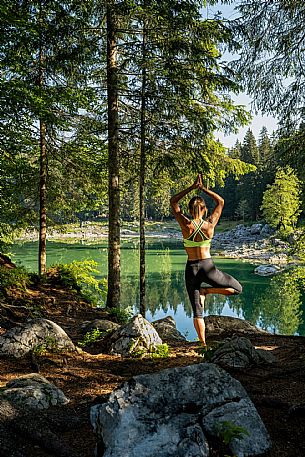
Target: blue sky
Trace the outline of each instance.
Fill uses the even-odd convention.
[[[217,132],[216,137],[227,147],[231,147],[235,144],[237,139],[242,142],[246,132],[250,128],[253,132],[255,137],[259,138],[259,133],[263,126],[266,126],[270,135],[277,127],[277,120],[271,116],[264,116],[260,113],[255,112],[251,108],[252,99],[245,93],[242,93],[237,96],[232,97],[236,103],[236,104],[245,105],[247,109],[251,113],[253,118],[251,123],[245,127],[240,129],[237,134],[233,134],[225,136],[222,132]],[[213,17],[217,10],[221,12],[225,18],[232,19],[237,16],[235,11],[234,13],[234,6],[239,2],[235,1],[230,5],[223,5],[219,4],[215,6],[208,6],[203,13],[206,17]],[[229,53],[224,56],[227,60],[229,57]]]

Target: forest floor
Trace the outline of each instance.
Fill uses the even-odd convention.
[[[59,387],[70,400],[66,406],[54,407],[42,413],[47,419],[50,428],[62,444],[63,452],[52,449],[52,445],[42,438],[44,431],[37,435],[17,433],[14,438],[14,445],[22,457],[54,456],[79,457],[93,457],[96,440],[90,422],[90,407],[98,403],[106,401],[109,394],[117,387],[134,375],[154,372],[167,368],[205,362],[197,342],[169,343],[170,350],[169,357],[160,359],[132,359],[97,353],[99,348],[87,349],[83,352],[64,355],[56,353],[46,353],[21,359],[0,358],[0,389],[10,380],[34,371],[38,372]],[[305,338],[256,334],[248,337],[256,347],[272,351],[277,359],[277,363],[269,366],[227,370],[235,378],[241,382],[255,405],[269,432],[273,444],[272,449],[266,456],[271,457],[305,457]],[[84,322],[105,316],[105,311],[92,308],[73,291],[65,288],[50,278],[45,283],[29,286],[21,295],[20,290],[11,290],[10,295],[0,303],[0,325],[7,328],[32,317],[44,317],[52,320],[61,326],[68,334],[75,344],[83,338],[80,325]],[[214,457],[220,457],[225,455],[215,448],[210,454]],[[0,456],[10,457],[15,454],[4,454],[0,447]],[[208,343],[212,345],[215,341],[208,337]],[[0,332],[5,332],[4,328],[0,328]]]

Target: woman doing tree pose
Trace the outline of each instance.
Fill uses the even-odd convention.
[[[187,291],[189,296],[193,311],[195,329],[202,344],[206,346],[205,335],[205,326],[203,318],[205,296],[208,294],[216,294],[229,295],[240,294],[242,291],[242,287],[236,279],[216,268],[210,254],[210,245],[214,233],[214,229],[218,222],[221,215],[224,204],[224,200],[216,193],[204,187],[201,175],[199,175],[193,185],[183,190],[171,198],[171,206],[175,217],[181,228],[184,241],[184,246],[188,256],[185,272],[185,278]],[[178,202],[186,195],[195,189],[201,190],[215,201],[216,205],[211,215],[207,218],[207,208],[204,200],[198,196],[193,197],[189,202],[189,211],[193,219],[189,219],[182,213]],[[211,287],[200,288],[202,282],[208,283]]]

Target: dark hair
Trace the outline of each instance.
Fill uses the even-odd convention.
[[[206,214],[207,216],[207,211],[206,204],[203,198],[199,197],[200,196],[195,196],[190,200],[188,205],[190,213],[194,219],[199,219],[201,214],[202,213],[205,208],[206,210]]]

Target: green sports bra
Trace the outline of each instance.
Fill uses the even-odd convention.
[[[204,222],[202,219],[198,225],[193,219],[192,223],[195,229],[193,233],[188,238],[183,240],[184,244],[184,247],[209,247],[211,243],[211,239],[207,237],[201,229],[202,226]],[[194,241],[195,238],[197,234],[201,234],[200,235],[202,239],[199,241]]]

